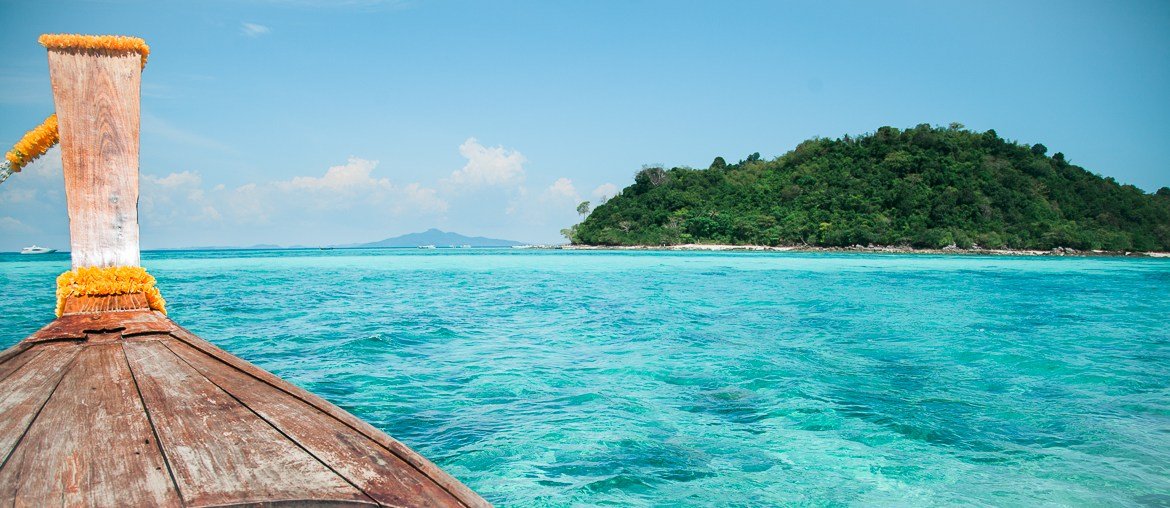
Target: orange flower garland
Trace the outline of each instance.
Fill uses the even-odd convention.
[[[58,142],[58,127],[57,118],[55,113],[46,119],[42,124],[29,131],[14,145],[13,149],[6,153],[5,158],[13,172],[19,172],[26,165],[45,153]]]
[[[138,52],[141,56],[141,64],[144,69],[150,52],[149,47],[143,39],[135,37],[112,35],[48,34],[39,36],[38,43],[49,49],[78,49],[120,52]]]
[[[166,315],[165,301],[155,284],[155,279],[141,267],[121,266],[117,267],[83,267],[62,273],[57,280],[57,299],[56,314],[59,318],[63,314],[65,298],[72,296],[106,296],[139,293],[143,293],[146,297],[150,308]]]

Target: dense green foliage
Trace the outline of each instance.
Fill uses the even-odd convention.
[[[766,162],[756,153],[732,165],[717,157],[709,169],[646,167],[636,175],[634,184],[597,208],[583,222],[566,232],[575,243],[602,245],[652,245],[693,243],[842,246],[872,244],[940,248],[945,246],[1036,249],[1170,250],[1170,189],[1163,188],[1154,194],[1098,176],[1068,162],[1060,152],[1048,157],[1045,145],[1026,146],[999,138],[995,132],[974,133],[955,123],[946,128],[921,125],[907,130],[885,127],[857,138],[809,139],[785,155]]]

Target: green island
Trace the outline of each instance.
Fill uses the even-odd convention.
[[[886,126],[858,137],[812,138],[774,160],[762,160],[757,152],[731,165],[718,156],[708,169],[645,167],[635,175],[634,183],[590,212],[586,202],[577,211],[588,214],[583,222],[563,231],[573,244],[605,246],[655,246],[689,244],[838,247],[858,245],[898,246],[927,249],[1070,249],[1116,251],[1170,251],[1170,188],[1162,187],[1153,195],[1071,164],[1061,152],[1050,154],[1043,144],[1027,145],[1001,138],[994,130],[974,132],[957,123],[944,127],[922,124],[906,130]]]

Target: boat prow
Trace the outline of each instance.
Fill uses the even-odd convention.
[[[66,305],[66,314],[0,355],[0,455],[9,458],[0,468],[0,499],[30,506],[60,504],[62,493],[72,493],[68,505],[177,506],[235,506],[276,500],[301,505],[443,506],[458,507],[489,506],[481,497],[403,444],[334,405],[204,341],[146,305],[146,300],[134,293],[113,298],[71,298]]]
[[[57,278],[57,319],[0,355],[0,506],[404,506],[473,507],[490,506],[481,497],[414,451],[342,409],[200,339],[165,316],[165,299],[141,263],[138,215],[141,70],[148,52],[145,41],[127,36],[42,35],[48,54],[56,114],[32,132],[35,146],[60,142],[70,236],[71,269]],[[45,254],[54,250],[33,245],[22,253]]]

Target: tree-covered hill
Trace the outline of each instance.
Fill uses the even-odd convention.
[[[634,184],[595,209],[583,222],[567,232],[575,243],[602,245],[653,245],[691,243],[842,246],[859,244],[904,245],[927,248],[960,247],[1039,249],[1170,250],[1170,188],[1164,187],[1154,194],[1094,174],[1068,162],[1062,152],[1049,155],[1043,144],[1029,146],[1004,140],[992,130],[978,134],[953,123],[949,128],[922,125],[906,130],[888,127],[854,138],[807,140],[785,155],[766,162],[757,153],[731,165],[718,156],[708,169],[646,167],[636,175]]]

